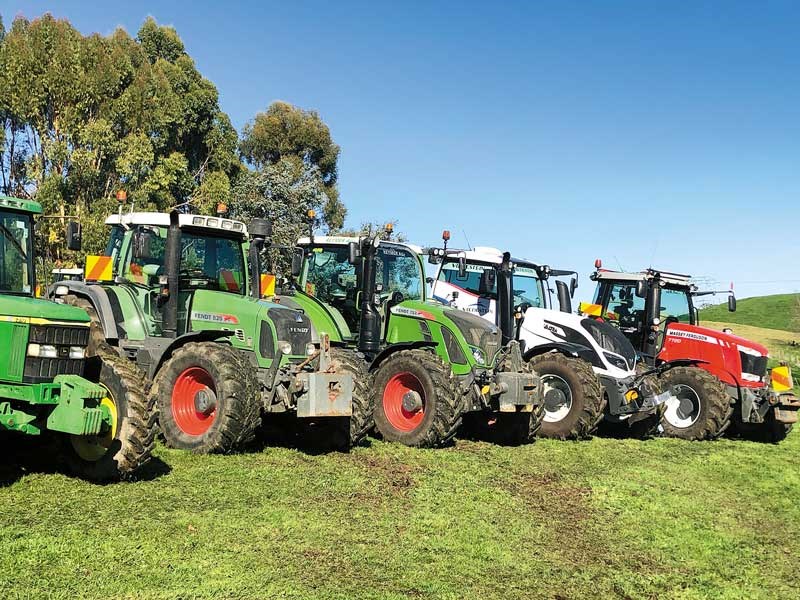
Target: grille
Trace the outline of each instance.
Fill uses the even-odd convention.
[[[441,331],[447,352],[451,362],[457,364],[466,364],[467,361],[453,334],[448,328],[443,326]]]
[[[625,335],[616,328],[608,323],[597,321],[593,319],[586,318],[581,321],[582,326],[588,331],[599,345],[604,349],[623,356],[626,360],[630,369],[634,368],[636,360],[636,352],[632,344]]]
[[[84,359],[72,359],[68,358],[70,346],[78,346],[84,348],[88,345],[89,327],[49,326],[35,325],[30,328],[29,343],[55,346],[58,356],[53,358],[33,357],[26,357],[23,377],[23,381],[30,383],[39,383],[48,382],[58,375],[67,374],[82,375],[84,368]]]
[[[739,353],[742,366],[742,372],[751,374],[759,377],[763,377],[766,375],[767,365],[767,356],[756,356],[740,351]]]
[[[501,345],[501,336],[498,329],[480,317],[471,314],[460,310],[449,309],[444,311],[448,318],[453,321],[464,336],[468,344],[479,347],[484,353],[489,364],[492,362]]]
[[[292,349],[292,355],[305,355],[306,345],[312,341],[312,330],[311,323],[307,316],[302,313],[284,308],[270,308],[267,314],[274,324],[278,340],[290,342]]]

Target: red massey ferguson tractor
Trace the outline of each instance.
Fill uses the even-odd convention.
[[[646,361],[653,365],[677,361],[686,363],[663,374],[662,384],[672,388],[672,399],[668,402],[661,422],[665,435],[694,440],[718,438],[732,423],[739,433],[755,439],[777,442],[786,437],[797,417],[800,400],[777,383],[783,372],[767,373],[768,350],[764,346],[730,333],[699,326],[699,313],[692,300],[698,296],[719,293],[728,293],[728,309],[734,311],[737,304],[732,292],[700,292],[688,276],[651,269],[637,273],[617,272],[604,269],[599,259],[595,263],[596,271],[590,276],[597,284],[593,304],[581,304],[581,312],[617,326],[630,340]]]

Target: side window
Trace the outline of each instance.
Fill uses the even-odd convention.
[[[636,296],[636,288],[635,283],[617,283],[612,288],[610,293],[608,305],[605,313],[604,318],[613,323],[617,324],[622,328],[630,328],[641,329],[645,315],[645,299]]]
[[[690,323],[690,310],[687,296],[684,291],[664,288],[661,293],[661,301],[660,314],[662,322],[669,318],[673,321],[684,323]]]

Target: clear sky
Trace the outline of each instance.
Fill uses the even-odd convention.
[[[0,11],[7,25],[17,13],[32,18],[46,11],[68,19],[83,32],[109,33],[118,25],[135,34],[147,14],[176,28],[202,73],[219,87],[222,106],[238,129],[276,98],[319,111],[341,148],[340,186],[351,226],[366,220],[396,219],[413,242],[435,244],[443,227],[453,231],[452,244],[493,245],[541,262],[588,273],[598,256],[610,267],[633,270],[649,266],[707,277],[726,289],[732,279],[739,297],[800,290],[800,2],[392,2],[55,2],[0,0]],[[592,284],[583,277],[578,296],[590,296]]]

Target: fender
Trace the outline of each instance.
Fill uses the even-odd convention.
[[[151,364],[147,374],[151,380],[162,366],[166,360],[170,358],[174,351],[190,342],[202,342],[215,341],[232,336],[235,331],[225,330],[201,330],[187,333],[178,337],[173,340],[161,351],[160,355]],[[157,352],[156,348],[152,348]]]
[[[593,349],[583,345],[567,342],[554,342],[536,346],[528,350],[524,353],[523,358],[526,362],[530,361],[533,357],[552,351],[556,351],[566,356],[580,358],[594,365],[600,364],[601,367],[604,366],[597,356]]]
[[[58,287],[64,287],[68,288],[69,292],[86,299],[90,301],[98,315],[106,340],[115,341],[119,339],[119,332],[114,318],[111,304],[108,298],[107,292],[99,285],[92,284],[76,281],[64,281],[49,285],[47,292],[47,297],[51,299],[56,299],[55,289]]]
[[[402,342],[393,344],[380,351],[371,362],[368,369],[371,373],[375,369],[387,358],[393,353],[403,350],[409,350],[428,347],[432,348],[437,346],[437,342],[427,341],[415,341],[413,342]]]

